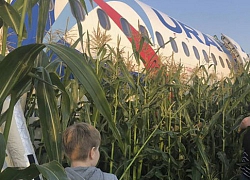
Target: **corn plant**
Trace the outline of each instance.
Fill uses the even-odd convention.
[[[102,74],[102,85],[112,109],[113,119],[121,135],[123,144],[117,144],[108,126],[103,120],[103,116],[98,116],[98,120],[94,121],[97,128],[101,130],[102,136],[102,144],[101,151],[103,156],[100,160],[99,165],[103,170],[116,173],[122,179],[232,179],[237,177],[239,167],[235,164],[240,161],[240,144],[236,133],[237,126],[242,118],[247,115],[249,91],[248,78],[248,66],[245,67],[245,71],[232,77],[214,81],[214,74],[209,74],[203,66],[197,68],[189,78],[183,78],[183,67],[179,65],[170,68],[169,64],[164,65],[156,72],[145,71],[140,73],[136,72],[132,72],[123,64],[128,60],[111,49],[110,51],[104,50],[105,45],[100,49],[99,54],[105,54],[105,58],[101,59],[97,71]],[[89,104],[86,103],[82,108],[82,112],[83,118],[87,116],[91,119]],[[97,58],[92,60],[96,62]],[[88,110],[85,110],[85,105]]]
[[[126,54],[120,45],[118,37],[117,47],[111,47],[107,44],[110,39],[108,34],[100,32],[98,28],[89,38],[85,51],[81,55],[71,48],[56,44],[41,44],[45,20],[41,15],[38,21],[42,24],[37,34],[38,44],[21,46],[21,39],[26,36],[23,22],[24,12],[29,12],[32,5],[27,2],[15,10],[5,1],[0,1],[0,16],[3,20],[2,55],[0,59],[0,82],[5,85],[0,87],[0,107],[7,96],[11,94],[12,98],[9,109],[0,119],[1,124],[5,122],[5,130],[0,136],[1,149],[0,154],[0,168],[4,161],[5,150],[13,107],[22,94],[28,93],[25,115],[27,120],[36,113],[39,119],[29,126],[30,133],[35,132],[37,127],[41,127],[43,135],[36,151],[38,160],[42,165],[32,165],[24,171],[9,169],[0,174],[0,177],[8,177],[12,174],[18,174],[19,178],[23,178],[28,172],[31,179],[41,173],[48,178],[44,169],[61,167],[57,171],[62,173],[61,179],[66,178],[60,164],[68,161],[61,152],[61,134],[64,129],[75,122],[84,121],[92,124],[100,130],[102,136],[101,157],[98,165],[103,171],[115,173],[121,179],[201,179],[205,180],[220,179],[224,180],[236,178],[239,172],[237,164],[240,160],[241,154],[241,148],[237,132],[237,127],[243,117],[248,115],[249,93],[249,63],[240,71],[222,79],[216,79],[214,74],[209,73],[210,67],[201,66],[194,69],[194,72],[189,75],[185,74],[185,68],[175,63],[173,57],[162,57],[162,65],[158,70],[146,69],[142,71],[131,66],[132,59],[140,65],[139,50],[132,44],[133,54]],[[19,47],[15,50],[6,55],[6,35],[7,26],[13,27],[19,36]],[[42,0],[40,6],[42,15],[47,13],[49,2]],[[13,21],[3,14],[5,8],[13,14]],[[56,53],[57,59],[51,61]],[[63,74],[58,69],[64,69]],[[72,44],[73,48],[77,44]]]
[[[5,123],[3,134],[1,132],[1,143],[3,148],[1,148],[1,169],[3,164],[5,156],[5,144],[8,143],[8,138],[14,106],[18,100],[23,94],[29,92],[33,98],[33,91],[35,88],[35,98],[37,99],[39,118],[39,122],[43,132],[43,142],[46,150],[48,159],[51,163],[42,165],[32,165],[22,171],[12,168],[8,168],[1,173],[1,179],[20,178],[27,178],[31,179],[42,173],[45,178],[52,179],[57,178],[66,179],[65,173],[59,164],[62,158],[61,145],[61,133],[67,126],[71,111],[70,110],[70,97],[67,93],[67,89],[61,81],[59,76],[53,70],[59,66],[62,62],[74,73],[75,78],[80,77],[78,80],[89,94],[99,112],[103,114],[108,119],[112,119],[111,113],[105,97],[104,93],[96,76],[85,60],[83,56],[74,50],[65,46],[54,44],[38,44],[42,42],[47,17],[43,14],[48,14],[49,4],[48,0],[39,2],[39,27],[37,34],[37,44],[21,46],[22,40],[26,34],[24,20],[26,13],[31,11],[33,4],[38,2],[18,1],[12,6],[4,0],[0,1],[0,16],[3,23],[3,36],[1,46],[1,50],[2,54],[0,67],[1,71],[1,83],[0,106],[2,110],[4,100],[10,95],[11,99],[10,105],[6,112],[1,117],[1,125]],[[5,55],[7,44],[6,40],[8,27],[12,27],[18,35],[18,48],[14,50],[7,55]],[[51,52],[56,53],[60,60],[51,62],[43,50],[46,46]],[[64,112],[60,113],[57,105],[58,98],[61,98],[61,108]],[[119,134],[116,129],[111,120],[109,124],[115,130],[114,134],[120,139]],[[47,170],[51,168],[59,173],[51,174]],[[69,58],[74,56],[74,62]],[[84,1],[81,2],[85,8]],[[53,160],[58,162],[53,163]]]

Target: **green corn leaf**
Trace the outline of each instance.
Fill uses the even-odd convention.
[[[4,56],[2,55],[0,55],[0,63],[4,58]]]
[[[119,68],[120,67],[122,74],[122,75],[126,81],[133,89],[134,90],[136,90],[136,88],[135,84],[131,75],[125,66],[124,62],[123,61],[119,61],[118,64]]]
[[[199,164],[196,160],[195,162],[195,166],[192,167],[192,172],[191,170],[192,174],[190,178],[190,179],[197,180],[201,179],[202,175],[202,171],[203,172],[201,167],[200,162]]]
[[[3,25],[3,21],[1,17],[0,20],[0,30]]]
[[[65,88],[58,77],[55,73],[50,73],[50,77],[53,84],[54,85],[55,85],[60,89],[62,93],[60,107],[61,105],[62,119],[62,124],[63,130],[65,130],[67,126],[69,118],[70,118],[70,99],[68,94],[65,89]]]
[[[44,33],[46,25],[49,12],[50,0],[42,0],[42,1],[40,0],[39,3],[39,14],[37,24],[38,22],[37,27],[38,27],[37,30],[37,35],[36,42],[38,43],[42,43],[43,41]]]
[[[3,113],[1,115],[0,121],[0,125],[1,127],[3,123],[6,122],[9,108],[8,110],[7,110]]]
[[[68,180],[67,176],[62,166],[56,161],[54,161],[40,165],[34,164],[32,164],[28,167],[24,169],[22,169],[14,167],[10,167],[6,168],[3,172],[0,173],[0,179],[3,180],[16,180],[18,179],[31,180],[39,176],[39,174],[42,174],[42,176],[49,180]]]
[[[227,172],[229,168],[229,161],[225,152],[220,151],[217,153],[218,157],[223,164],[223,165],[225,168],[225,172]]]
[[[7,55],[0,63],[0,81],[2,85],[1,87],[0,85],[0,104],[2,104],[5,99],[10,93],[10,92],[14,86],[26,76],[31,70],[33,68],[34,62],[36,58],[39,53],[44,47],[44,45],[38,44],[33,44],[31,45],[23,46],[19,48],[16,49]]]
[[[27,12],[29,20],[29,26],[31,26],[32,18],[32,10],[33,6],[40,0],[28,0]],[[16,2],[12,5],[14,9],[15,8],[20,14],[22,11],[22,9],[24,4],[24,0],[17,0],[19,1],[14,1]],[[33,21],[35,20],[37,19],[33,19]]]
[[[62,67],[62,61],[58,59],[57,59],[55,60],[54,60],[51,62],[46,66],[46,70],[49,72],[53,72],[56,73],[58,69],[61,69]],[[61,72],[61,70],[58,71]]]
[[[0,133],[0,147],[1,145],[0,152],[0,169],[2,169],[5,159],[6,153],[5,154],[6,146],[6,145],[4,137],[2,133]]]
[[[40,78],[49,83],[49,84],[45,83],[42,81],[38,80],[36,83],[37,101],[38,105],[38,109],[41,127],[42,127],[43,134],[45,146],[50,159],[51,160],[56,160],[60,162],[61,158],[61,129],[58,111],[57,104],[57,102],[54,90],[52,85],[48,85],[51,84],[51,80],[49,74],[45,69],[41,68],[39,68],[37,73]]]
[[[44,45],[38,44],[33,44],[31,45],[23,46],[19,48],[16,49],[7,55],[2,61],[0,65],[0,80],[1,84],[4,84],[4,86],[0,86],[0,104],[2,104],[5,99],[10,93],[11,89],[23,78],[30,72],[33,67],[34,62],[38,54],[44,47]],[[8,71],[5,70],[8,69]]]
[[[73,79],[74,80],[70,80],[70,88],[72,100],[74,104],[74,110],[77,106],[78,98],[78,94],[79,84],[77,80]]]
[[[0,173],[0,179],[3,180],[15,180],[20,179],[31,180],[38,176],[39,174],[39,173],[38,169],[37,169],[35,164],[33,164],[28,167],[24,169],[20,169],[15,167],[10,167],[6,168],[3,172]]]
[[[21,96],[29,91],[31,86],[31,82],[32,78],[28,75],[26,76],[19,81],[18,82],[13,88],[11,92],[13,93],[13,91],[16,95],[16,99],[18,100]]]
[[[203,144],[201,139],[199,138],[197,138],[197,141],[196,141],[198,149],[199,155],[201,156],[202,160],[202,161],[205,165],[206,172],[207,176],[210,176],[210,172],[209,161],[207,154],[205,150],[205,145]]]
[[[52,161],[52,162],[41,165],[36,165],[36,166],[39,171],[43,176],[44,177],[49,180],[68,180],[68,179],[64,170],[62,166],[56,161]]]
[[[0,17],[6,25],[10,27],[18,34],[20,26],[21,20],[21,18],[19,14],[10,4],[3,0],[1,0],[0,3]],[[25,29],[26,28],[23,28],[23,38],[26,37],[27,33]],[[22,26],[24,27],[26,26]]]

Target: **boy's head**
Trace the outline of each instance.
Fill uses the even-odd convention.
[[[71,126],[70,126],[64,131],[63,136],[63,141],[64,151],[71,161],[85,161],[90,157],[91,157],[92,153],[98,153],[98,157],[95,156],[96,162],[96,164],[99,158],[99,148],[101,140],[101,137],[99,132],[96,128],[89,124],[85,123],[77,123]],[[95,163],[94,166],[96,165]]]

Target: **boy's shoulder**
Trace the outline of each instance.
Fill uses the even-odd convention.
[[[104,180],[118,180],[116,176],[116,175],[109,173],[107,173],[103,172],[104,176]]]
[[[69,178],[72,179],[77,179],[79,178],[91,180],[118,180],[116,176],[116,175],[109,173],[104,172],[99,169],[100,168],[92,167],[67,167],[69,168],[65,168],[66,173]]]

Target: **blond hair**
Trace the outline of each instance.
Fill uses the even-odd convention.
[[[71,126],[70,126],[64,131],[63,136],[63,144],[65,153],[71,161],[74,160],[86,160],[88,156],[89,151],[94,147],[96,147],[100,146],[101,138],[100,133],[96,128],[89,124],[85,123],[77,123]]]

